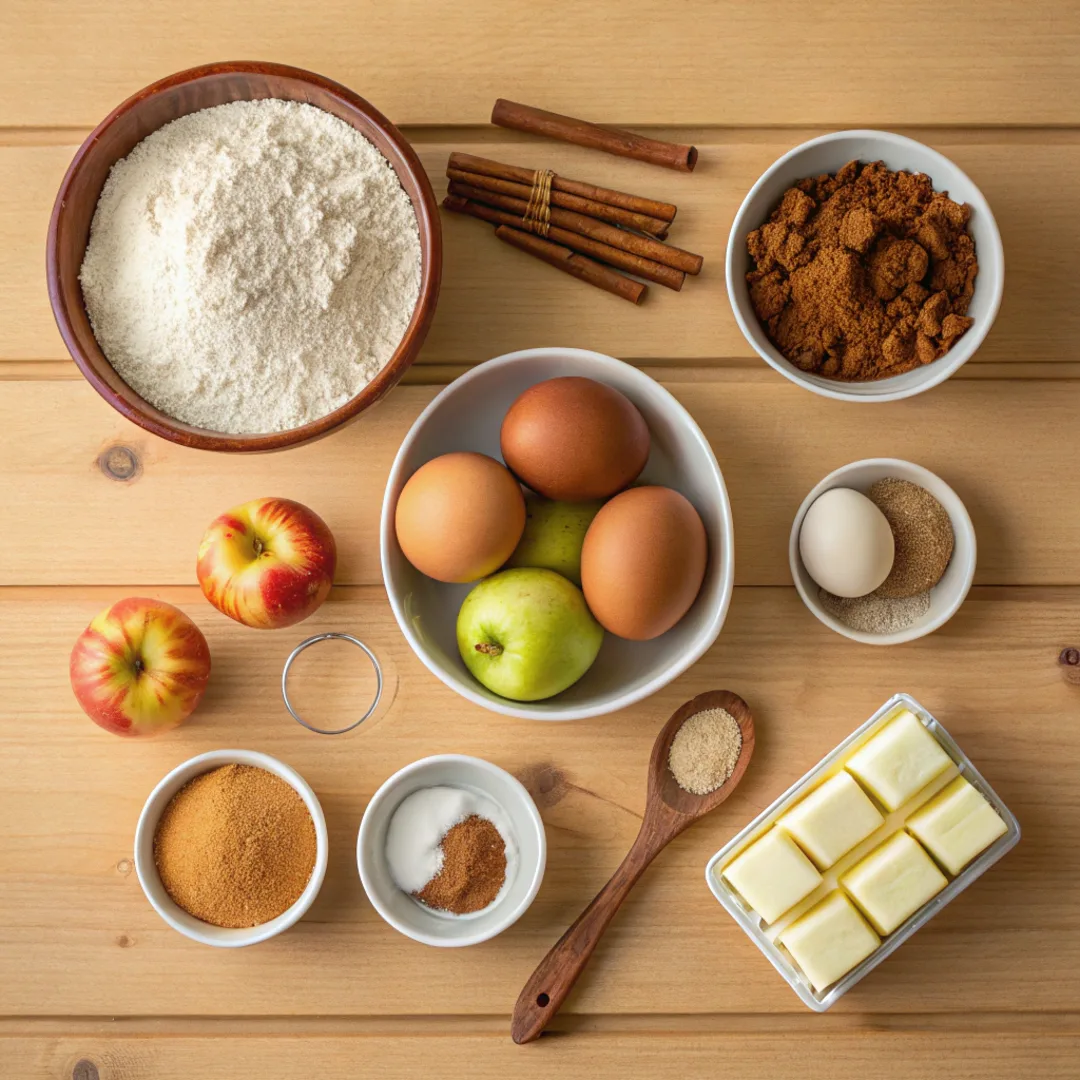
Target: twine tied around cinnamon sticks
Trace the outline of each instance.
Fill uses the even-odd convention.
[[[551,216],[550,212],[552,185],[555,174],[551,169],[535,170],[532,187],[523,220],[527,230],[546,238],[549,234]]]
[[[561,177],[549,169],[532,170],[454,151],[450,156],[445,173],[450,181],[444,209],[478,218],[496,226],[496,237],[598,287],[640,304],[648,287],[624,275],[628,274],[680,291],[687,276],[700,273],[703,257],[663,242],[678,210],[675,205]]]

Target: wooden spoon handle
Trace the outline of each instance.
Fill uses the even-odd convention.
[[[519,995],[512,1017],[511,1033],[515,1043],[522,1044],[535,1040],[555,1016],[589,960],[604,932],[633,886],[661,848],[643,839],[647,831],[643,828],[629,852],[611,878],[540,963]]]

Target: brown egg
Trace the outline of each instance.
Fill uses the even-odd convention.
[[[603,383],[583,377],[559,377],[533,385],[516,399],[504,418],[501,430],[501,449],[507,465],[529,487],[548,498],[561,501],[584,501],[608,497],[628,486],[642,472],[649,454],[650,442],[649,430],[640,412],[622,393]]]
[[[406,558],[421,572],[442,582],[469,583],[494,572],[508,559],[521,538],[526,518],[524,497],[519,483],[501,463],[483,454],[456,451],[436,458],[421,466],[406,483],[398,499],[395,515],[396,536]]]
[[[594,519],[585,537],[581,566],[582,587],[589,607],[602,626],[615,635],[634,640],[648,640],[663,634],[683,617],[695,600],[703,581],[707,559],[707,540],[704,526],[695,508],[683,495],[667,487],[645,486],[627,490],[606,503]]]

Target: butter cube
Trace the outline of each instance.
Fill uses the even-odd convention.
[[[841,883],[881,934],[889,934],[898,927],[914,912],[946,886],[947,880],[917,841],[904,831],[896,833],[857,864],[841,878]]]
[[[848,760],[846,767],[890,812],[897,809],[950,766],[951,760],[934,737],[909,710],[905,710],[882,729]]]
[[[976,856],[1007,831],[1007,826],[983,796],[963,777],[958,777],[908,820],[907,828],[951,874],[956,875]]]
[[[856,781],[847,772],[841,772],[828,780],[779,819],[777,824],[792,836],[820,869],[824,871],[883,824],[884,818]]]
[[[822,878],[811,862],[786,833],[774,827],[741,853],[724,869],[723,876],[766,923],[771,923],[819,885]]]
[[[821,991],[844,975],[873,952],[880,944],[880,939],[844,893],[838,890],[831,893],[782,933],[778,939],[792,955],[816,990]]]

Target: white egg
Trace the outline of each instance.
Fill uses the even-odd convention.
[[[800,553],[806,570],[817,584],[837,596],[850,598],[866,595],[882,584],[891,571],[895,554],[893,533],[885,516],[872,501],[859,492],[848,488],[836,488],[825,492],[809,507],[802,524],[799,539]]]

